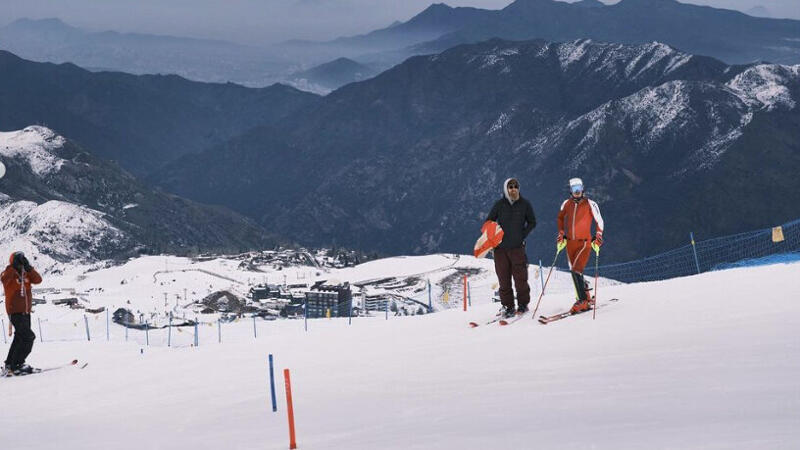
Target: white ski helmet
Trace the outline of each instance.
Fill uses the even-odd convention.
[[[583,182],[581,178],[572,178],[569,180],[569,184],[570,192],[583,192],[584,188]]]

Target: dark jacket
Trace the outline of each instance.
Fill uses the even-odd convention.
[[[509,180],[506,180],[503,188],[505,196],[496,202],[488,215],[487,220],[497,221],[503,230],[503,239],[498,248],[517,248],[522,247],[527,236],[536,227],[536,221],[533,209],[531,203],[520,195],[518,200],[512,203],[509,199],[506,186]]]

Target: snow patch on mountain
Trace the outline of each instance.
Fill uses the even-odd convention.
[[[468,63],[471,64],[477,61],[481,64],[479,68],[484,69],[499,65],[503,66],[502,73],[509,73],[510,69],[506,63],[506,58],[510,56],[519,55],[520,52],[518,48],[514,47],[508,48],[504,48],[494,47],[493,49],[487,52],[474,55],[469,58]]]
[[[566,43],[559,45],[556,49],[562,69],[566,69],[571,65],[581,60],[586,55],[588,47],[592,44],[591,40],[585,39],[587,40],[577,40],[570,43]]]
[[[503,112],[493,124],[490,128],[486,133],[486,135],[490,135],[501,129],[509,123],[512,117],[511,113],[507,113]]]
[[[60,170],[65,160],[56,156],[55,151],[60,148],[66,143],[66,139],[46,127],[38,126],[29,126],[21,130],[8,132],[0,132],[0,157],[24,160],[30,167],[33,173],[41,177]]]
[[[681,53],[666,45],[656,42],[637,47],[642,52],[628,64],[625,71],[628,76],[634,78],[645,72],[658,63],[666,60],[664,73],[667,74],[687,63],[693,57],[687,54]],[[644,66],[637,69],[641,61],[647,56]]]
[[[575,136],[581,137],[575,146],[578,152],[570,161],[570,169],[578,169],[591,153],[597,151],[597,145],[605,134],[614,129],[622,130],[633,139],[632,143],[643,156],[651,153],[665,139],[678,133],[697,133],[696,149],[688,152],[688,163],[681,165],[682,169],[673,175],[680,175],[690,170],[698,170],[712,166],[734,141],[742,135],[742,129],[751,122],[753,114],[749,107],[736,95],[723,87],[707,83],[680,81],[671,81],[656,87],[645,88],[627,97],[609,102],[569,122],[563,127],[555,129],[556,133],[552,140],[556,142],[555,146],[560,146]],[[706,95],[719,95],[718,101],[694,104],[691,99],[702,92]]]
[[[787,66],[772,64],[761,64],[748,69],[735,77],[726,85],[749,105],[753,107],[771,110],[782,107],[793,109],[796,105],[796,101],[793,97],[787,85],[791,83],[797,84],[800,73],[800,65],[792,66]]]
[[[66,202],[53,200],[40,204],[30,201],[6,201],[0,207],[0,256],[19,250],[35,257],[37,267],[46,271],[57,267],[62,263],[96,263],[96,255],[112,253],[114,245],[121,245],[127,241],[128,237],[108,221],[101,212]]]
[[[621,68],[625,77],[633,79],[639,77],[653,69],[659,67],[663,74],[668,74],[684,65],[692,59],[692,55],[682,53],[667,45],[657,42],[634,46],[606,43],[596,43],[588,39],[582,39],[571,42],[558,44],[555,50],[563,71],[580,62],[583,67],[593,67],[596,72],[606,72],[610,75],[619,73]],[[538,52],[537,57],[543,56],[549,46],[545,46]]]
[[[635,135],[640,136],[641,144],[648,145],[661,138],[670,126],[674,125],[678,127],[684,126],[688,121],[692,120],[692,114],[689,107],[689,96],[686,90],[686,82],[680,81],[666,83],[654,88],[646,88],[620,101],[620,107],[632,121],[632,128],[636,131]]]

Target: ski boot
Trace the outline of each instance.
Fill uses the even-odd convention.
[[[591,308],[590,301],[591,300],[585,299],[587,300],[582,300],[578,299],[574,304],[570,310],[571,314],[576,314],[587,311]]]

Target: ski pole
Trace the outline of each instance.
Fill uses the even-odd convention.
[[[548,272],[548,274],[543,286],[542,291],[537,301],[537,303],[533,312],[533,318],[536,319],[536,313],[540,304],[550,277],[558,257],[562,249],[563,248],[557,246],[557,250],[555,255],[554,260]]]
[[[595,274],[594,295],[593,319],[594,321],[596,316],[597,302],[598,283],[599,275],[598,269],[599,253],[599,246],[595,248],[596,259],[595,257]]]

